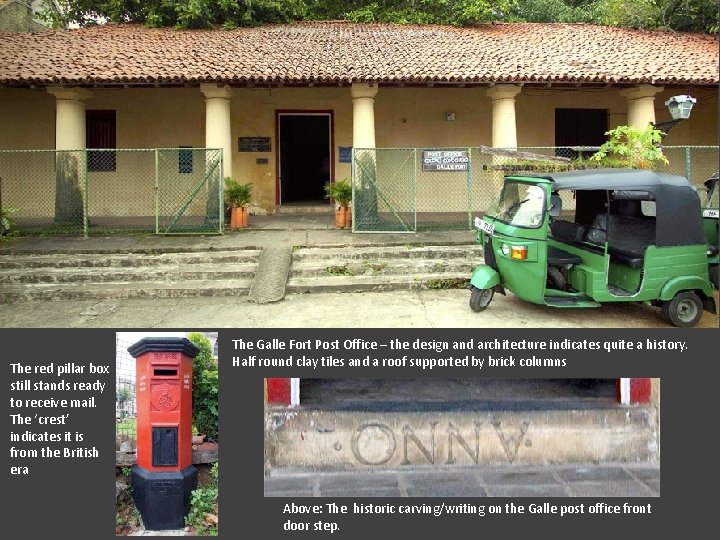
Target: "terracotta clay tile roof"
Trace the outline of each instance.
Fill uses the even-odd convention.
[[[699,34],[631,30],[585,24],[498,24],[464,28],[429,25],[358,24],[345,22],[304,22],[230,30],[201,30],[149,29],[139,25],[109,25],[83,29],[16,34],[0,33],[0,84],[159,84],[211,82],[277,84],[345,84],[355,81],[386,83],[471,82],[559,82],[637,84],[718,84],[718,37]]]

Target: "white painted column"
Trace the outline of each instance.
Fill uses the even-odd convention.
[[[622,91],[621,95],[627,99],[627,125],[643,128],[651,123],[655,123],[655,106],[654,99],[656,94],[663,91],[664,87],[658,87],[650,85],[641,85]]]
[[[92,93],[86,89],[78,88],[49,87],[47,91],[56,97],[56,134],[55,148],[61,150],[86,149],[86,100],[92,97]]]
[[[487,90],[487,95],[492,99],[492,146],[498,148],[517,148],[517,134],[515,104],[515,96],[521,92],[521,88],[519,86],[507,84],[496,85]]]
[[[353,148],[376,148],[374,113],[374,99],[378,91],[378,87],[367,83],[353,83],[351,89],[351,94],[353,101]]]
[[[206,99],[206,130],[205,147],[210,148],[223,148],[223,174],[227,177],[233,176],[232,155],[231,114],[230,110],[232,95],[232,89],[227,85],[219,87],[215,84],[201,84],[200,88]]]

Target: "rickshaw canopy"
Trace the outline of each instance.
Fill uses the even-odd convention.
[[[702,223],[700,198],[696,188],[685,177],[646,170],[624,169],[591,169],[578,171],[522,175],[526,178],[538,178],[552,182],[552,192],[571,190],[576,191],[576,222],[584,225],[589,226],[597,214],[605,212],[616,213],[633,217],[645,217],[640,212],[640,201],[655,201],[656,244],[660,247],[705,244],[705,235]],[[618,231],[627,234],[632,234],[631,231]]]

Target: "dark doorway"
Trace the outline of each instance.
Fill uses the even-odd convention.
[[[608,129],[608,109],[572,109],[556,108],[555,113],[555,145],[562,156],[571,158],[578,157],[578,153],[572,150],[571,147],[598,147],[606,141],[605,133]]]
[[[278,112],[279,162],[279,204],[298,203],[309,203],[314,204],[325,201],[324,185],[331,180],[331,113],[284,113]]]

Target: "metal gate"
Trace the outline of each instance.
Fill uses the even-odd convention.
[[[586,158],[593,154],[587,148],[531,147],[504,149],[487,147],[459,148],[356,148],[352,152],[353,232],[415,232],[419,230],[456,230],[471,229],[474,216],[485,214],[499,192],[505,175],[521,171],[545,172],[597,166],[596,162],[588,162]],[[670,164],[661,166],[660,171],[686,176],[698,187],[717,170],[718,146],[663,147]],[[574,207],[574,201],[568,200],[563,204],[569,211]]]
[[[0,150],[0,203],[4,215],[9,214],[15,226],[20,232],[42,234],[81,234],[85,236],[135,231],[162,234],[221,234],[224,228],[223,181],[223,158],[221,149],[190,148],[160,148],[154,149],[15,150]]]

